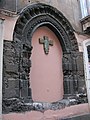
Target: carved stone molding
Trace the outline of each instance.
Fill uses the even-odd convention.
[[[34,4],[29,6],[23,10],[20,14],[20,16],[18,20],[17,21],[14,33],[14,37],[15,36],[21,40],[22,38],[25,41],[30,43],[31,42],[31,38],[34,31],[39,27],[43,25],[44,27],[44,25],[49,27],[52,31],[54,31],[57,36],[57,37],[62,38],[61,44],[64,51],[68,51],[69,48],[75,51],[78,50],[78,47],[76,39],[74,34],[73,29],[71,25],[68,20],[64,17],[62,13],[55,8],[51,6],[41,3],[36,3],[38,4]]]
[[[84,77],[82,70],[78,66],[78,61],[79,59],[76,60],[76,56],[79,56],[78,47],[76,39],[71,25],[68,20],[64,17],[62,13],[55,8],[51,6],[45,4],[39,3],[35,4],[33,4],[25,8],[20,14],[20,16],[17,21],[16,24],[14,31],[13,42],[9,42],[5,41],[4,44],[4,70],[3,75],[4,73],[3,82],[3,112],[7,111],[11,112],[16,111],[38,110],[40,108],[42,111],[43,107],[44,106],[39,103],[34,103],[32,99],[32,94],[29,81],[30,71],[31,65],[31,61],[30,59],[33,47],[32,46],[32,36],[35,30],[41,26],[46,26],[52,30],[56,35],[57,36],[62,47],[63,53],[63,62],[64,82],[64,90],[66,98],[70,96],[71,96],[75,97],[75,101],[75,102],[70,104],[77,104],[78,99],[77,98],[76,93],[78,92],[78,78],[81,77],[84,79]],[[63,108],[64,102],[63,103],[59,102],[59,104],[57,101],[55,105],[55,103],[51,105],[53,107],[48,107],[48,109],[55,109],[55,108],[59,109]],[[82,73],[78,73],[80,69]],[[19,108],[14,106],[17,106],[19,103]],[[77,66],[77,68],[76,68],[72,66]],[[79,85],[81,87],[84,85]],[[47,104],[41,103],[45,105]],[[74,99],[74,98],[72,98],[70,99]],[[34,105],[31,104],[33,103]]]

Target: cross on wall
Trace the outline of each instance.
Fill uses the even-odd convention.
[[[39,38],[39,43],[42,44],[43,44],[43,46],[45,54],[48,54],[49,52],[49,46],[53,46],[53,41],[48,39],[48,37],[47,36],[43,36],[43,40],[42,38]]]

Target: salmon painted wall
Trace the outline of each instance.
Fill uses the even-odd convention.
[[[59,100],[63,98],[63,80],[62,63],[62,49],[58,39],[55,35],[49,28],[45,27],[39,27],[34,33],[32,39],[32,45],[33,47],[31,59],[32,63],[31,71],[30,76],[30,81],[32,92],[32,97],[34,101],[49,102],[54,102]],[[52,40],[53,42],[53,46],[49,46],[49,54],[47,55],[44,53],[43,44],[40,44],[39,42],[39,38],[43,38],[43,36],[48,36],[49,40]]]
[[[43,113],[43,112],[36,111],[32,111],[23,113],[17,113],[3,114],[2,116],[2,120],[60,120],[64,118],[68,118],[67,117],[79,115],[86,114],[90,113],[88,106],[88,103],[84,104],[75,105],[70,107],[67,107],[63,109],[59,110],[54,110],[56,111],[52,110],[48,110]]]
[[[10,17],[0,14],[0,18],[4,19],[4,32],[3,39],[6,40],[13,41],[13,34],[16,22],[19,16],[14,17]]]

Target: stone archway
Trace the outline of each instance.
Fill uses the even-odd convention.
[[[5,61],[5,58],[4,61],[5,64],[4,69],[4,100],[7,101],[13,101],[11,105],[12,111],[14,111],[14,103],[16,107],[16,105],[18,102],[20,99],[22,104],[27,106],[32,104],[24,104],[25,103],[27,102],[32,103],[33,100],[32,97],[31,85],[29,81],[31,78],[31,75],[29,79],[29,73],[31,72],[31,63],[32,45],[32,38],[34,31],[40,27],[45,26],[53,31],[54,33],[57,37],[62,48],[63,54],[63,63],[64,83],[64,96],[66,97],[75,95],[78,91],[78,79],[83,76],[83,72],[79,73],[79,71],[84,71],[81,69],[83,68],[78,68],[79,59],[80,61],[80,66],[83,66],[81,65],[82,63],[82,54],[78,52],[78,47],[77,43],[72,26],[71,25],[68,20],[64,17],[62,13],[55,8],[51,6],[44,4],[40,3],[34,4],[33,4],[29,6],[22,10],[22,11],[20,14],[20,16],[17,21],[16,24],[14,31],[13,42],[7,42],[6,40],[5,45],[6,48],[5,51],[11,50],[10,51],[12,55],[13,56],[7,55],[7,51],[5,54],[4,52],[4,56],[9,56],[9,58],[7,58],[11,60],[11,62],[7,63],[9,61]],[[8,99],[11,98],[18,98],[19,100],[15,99]],[[26,107],[25,110],[27,109],[31,109],[32,108]],[[13,83],[15,85],[13,86],[9,86]],[[24,103],[22,101],[22,97],[24,100]],[[13,91],[11,91],[12,87],[13,87]],[[11,92],[10,94],[6,94],[9,92]],[[19,108],[17,108],[15,107],[15,110]],[[9,82],[6,81],[8,80]]]
[[[72,74],[72,67],[73,65],[72,55],[71,51],[75,52],[78,51],[78,47],[76,39],[74,35],[73,29],[69,22],[68,21],[63,15],[62,13],[61,13],[56,9],[51,6],[40,3],[39,3],[26,7],[28,8],[24,9],[19,18],[17,21],[14,33],[14,45],[15,43],[17,47],[21,49],[21,53],[20,53],[22,57],[21,58],[20,65],[20,69],[23,71],[20,71],[20,77],[18,78],[22,79],[22,76],[24,73],[27,79],[28,74],[30,71],[29,69],[31,65],[30,60],[27,58],[31,56],[32,44],[32,36],[35,30],[42,26],[45,26],[52,30],[56,35],[59,40],[60,44],[61,44],[62,48],[64,55],[63,53],[63,58],[64,58],[68,59],[68,62],[70,65],[67,70],[65,70],[67,67],[68,66],[64,59],[64,61],[66,68],[64,67],[65,68],[64,71],[68,71],[68,69],[70,69],[69,72],[71,72],[71,73],[68,74]],[[28,53],[28,55],[23,55],[23,50],[24,52],[24,54]],[[21,90],[21,96],[23,96],[22,94],[23,88]],[[25,60],[22,59],[27,59],[27,63],[25,63]],[[19,47],[17,43],[19,43],[20,46]],[[72,95],[73,94],[73,90],[70,91],[72,91]],[[24,62],[22,63],[22,60]],[[30,64],[28,64],[29,61]],[[25,65],[21,65],[23,64],[24,64]],[[65,82],[67,85],[66,81]],[[73,89],[73,85],[72,88]],[[25,57],[26,56],[28,57]],[[27,81],[28,83],[28,80]],[[29,91],[30,93],[30,90]]]

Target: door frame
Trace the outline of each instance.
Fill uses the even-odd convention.
[[[84,66],[85,80],[87,92],[87,95],[89,107],[90,110],[90,72],[89,65],[88,54],[87,47],[90,46],[90,39],[87,39],[83,41],[83,52]]]
[[[76,74],[76,70],[73,70],[76,68],[73,68],[74,61],[73,60],[73,56],[74,54],[79,52],[78,50],[78,46],[76,38],[74,34],[74,30],[71,25],[70,23],[60,11],[53,7],[49,5],[41,3],[37,3],[26,7],[22,10],[18,19],[16,23],[15,28],[13,34],[13,42],[7,42],[7,41],[4,43],[13,54],[13,65],[11,65],[12,62],[7,64],[7,61],[4,61],[7,66],[8,67],[4,66],[4,83],[5,85],[7,80],[7,89],[4,84],[3,92],[4,90],[3,102],[4,106],[4,111],[17,111],[20,110],[21,112],[23,107],[23,111],[37,109],[35,110],[52,109],[54,108],[56,109],[60,109],[66,106],[65,100],[62,100],[64,101],[60,103],[60,106],[56,105],[59,103],[52,104],[52,108],[51,109],[50,106],[47,107],[46,102],[43,109],[43,105],[44,103],[33,103],[32,94],[29,81],[29,75],[31,66],[31,62],[30,58],[32,53],[33,46],[32,48],[32,36],[35,30],[40,27],[43,26],[45,26],[52,30],[56,35],[62,47],[63,54],[63,58],[67,59],[68,60],[68,64],[65,69],[66,70],[63,69],[63,72],[67,75],[63,78],[65,79],[69,79],[69,78],[72,79],[72,80],[69,87],[68,84],[68,80],[67,81],[67,83],[65,80],[66,85],[71,89],[72,87],[71,93],[67,93],[70,95],[74,95],[74,87],[73,89],[74,85],[75,81],[74,82],[73,74]],[[11,92],[11,86],[9,89],[8,85],[9,83],[11,84],[13,83],[14,84],[13,89],[13,94],[9,94],[10,90]],[[21,103],[18,109],[18,102]],[[10,107],[8,108],[7,104],[5,103],[8,103]],[[12,69],[9,69],[9,65],[10,67]],[[13,103],[14,104],[9,104],[9,103]],[[62,67],[64,68],[65,66]],[[67,68],[68,65],[68,70]],[[77,88],[77,83],[76,86]],[[12,48],[13,46],[13,50]],[[68,76],[67,74],[68,72]],[[13,79],[12,77],[13,75]]]

